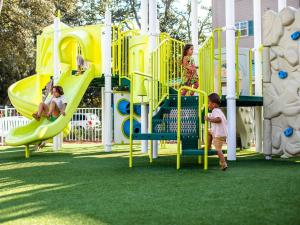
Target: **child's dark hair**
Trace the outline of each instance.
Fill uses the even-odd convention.
[[[209,101],[218,105],[218,107],[221,103],[221,100],[218,94],[214,93],[210,94],[208,97]]]
[[[61,95],[64,95],[64,92],[62,87],[60,86],[53,86],[53,88],[55,88],[57,92]]]
[[[193,44],[189,43],[185,45],[183,49],[183,53],[182,60],[183,61],[184,56],[186,56],[188,51],[192,46],[193,48]]]

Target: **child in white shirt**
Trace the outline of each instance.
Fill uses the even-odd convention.
[[[211,148],[211,144],[213,143],[217,152],[219,159],[219,163],[222,170],[225,171],[228,167],[224,156],[222,152],[222,146],[225,142],[226,144],[227,134],[227,121],[225,116],[221,109],[219,107],[221,102],[220,97],[215,93],[213,93],[208,96],[209,99],[208,104],[208,108],[213,111],[212,112],[210,116],[206,116],[204,120],[211,122],[211,129],[209,132],[209,141],[208,145],[209,150]]]
[[[55,121],[60,115],[66,116],[65,115],[65,110],[67,103],[66,99],[64,96],[63,88],[60,86],[54,86],[53,89],[53,97],[51,101],[48,113],[46,115],[51,122]]]
[[[65,116],[65,110],[67,103],[67,102],[63,94],[64,94],[63,89],[61,86],[53,86],[52,91],[52,98],[46,99],[44,103],[41,103],[39,107],[38,112],[33,114],[34,118],[39,121],[41,116],[44,115],[52,122],[54,121],[61,115]]]

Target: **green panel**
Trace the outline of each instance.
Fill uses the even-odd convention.
[[[248,21],[248,36],[253,36],[254,34],[254,27],[253,20],[249,20],[251,21]]]
[[[263,97],[259,96],[239,96],[238,100],[237,98],[236,101],[236,105],[239,106],[244,107],[259,106],[263,106]],[[221,101],[221,107],[226,107],[227,105],[226,97],[227,96],[223,95]]]
[[[177,140],[177,134],[175,133],[151,133],[146,134],[133,134],[133,140]]]
[[[185,156],[195,156],[204,155],[204,150],[202,149],[198,150],[200,149],[184,149],[186,150],[182,150],[182,155]],[[208,150],[208,155],[216,155],[217,153],[217,151],[212,149],[210,150]]]

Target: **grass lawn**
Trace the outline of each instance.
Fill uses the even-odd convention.
[[[134,168],[128,169],[127,146],[114,146],[114,153],[104,153],[102,147],[95,145],[65,145],[63,150],[57,153],[51,152],[49,147],[43,152],[33,153],[30,159],[24,159],[24,151],[20,148],[0,148],[0,223],[7,224],[75,224],[142,225],[146,224],[173,225],[213,224],[262,225],[270,224],[295,225],[300,224],[300,157],[287,160],[277,158],[270,161],[265,161],[262,156],[250,151],[240,152],[236,162],[229,162],[230,168],[225,172],[219,171],[217,158],[210,158],[209,170],[205,172],[196,162],[196,157],[182,158],[182,169],[178,172],[175,167],[176,158],[173,150],[162,150],[163,155],[150,166],[147,157],[135,151]]]

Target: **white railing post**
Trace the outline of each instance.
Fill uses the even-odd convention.
[[[198,30],[198,1],[196,0],[192,0],[191,3],[191,9],[192,19],[191,23],[192,31],[192,43],[194,47],[193,57],[195,60],[195,64],[198,65]]]
[[[105,87],[105,104],[104,111],[105,109],[104,115],[105,119],[104,136],[105,143],[104,141],[104,149],[107,153],[108,152],[112,151],[112,123],[111,96],[112,92],[111,87],[111,37],[111,13],[107,7],[105,14],[105,31],[104,38],[102,43],[104,44],[103,51],[104,65]]]
[[[157,1],[155,0],[149,0],[149,35],[150,33],[149,40],[149,52],[151,52],[155,49],[157,42],[156,44],[158,34],[157,30],[158,26],[157,13]],[[153,141],[153,158],[157,158],[158,154],[158,141]],[[150,72],[153,74],[153,71]]]
[[[141,3],[141,33],[142,35],[146,35],[148,32],[148,0],[142,0]],[[147,103],[141,103],[141,133],[147,133],[148,129],[148,120]],[[141,152],[143,153],[147,153],[148,149],[148,141],[146,140],[142,140],[141,147]]]
[[[236,80],[235,65],[235,0],[226,0],[226,53],[227,75],[227,107],[228,129],[228,149],[227,160],[236,160],[236,91],[235,84]]]
[[[53,52],[54,70],[54,78],[53,76],[54,84],[55,84],[58,82],[60,73],[60,69],[58,51],[59,35],[59,31],[60,19],[58,15],[54,20],[54,27]],[[60,150],[62,146],[62,134],[60,133],[54,137],[53,140],[53,150]]]
[[[9,106],[5,105],[4,112],[4,117],[8,117],[8,107]]]
[[[278,12],[279,12],[287,6],[287,1],[285,0],[278,0]]]
[[[262,44],[261,35],[261,0],[254,0],[253,2],[254,26],[254,38],[255,60],[255,95],[258,96],[262,96],[262,56],[260,52],[261,42]],[[256,151],[261,153],[262,149],[262,107],[255,107],[255,122],[256,134],[255,132],[256,138]]]

